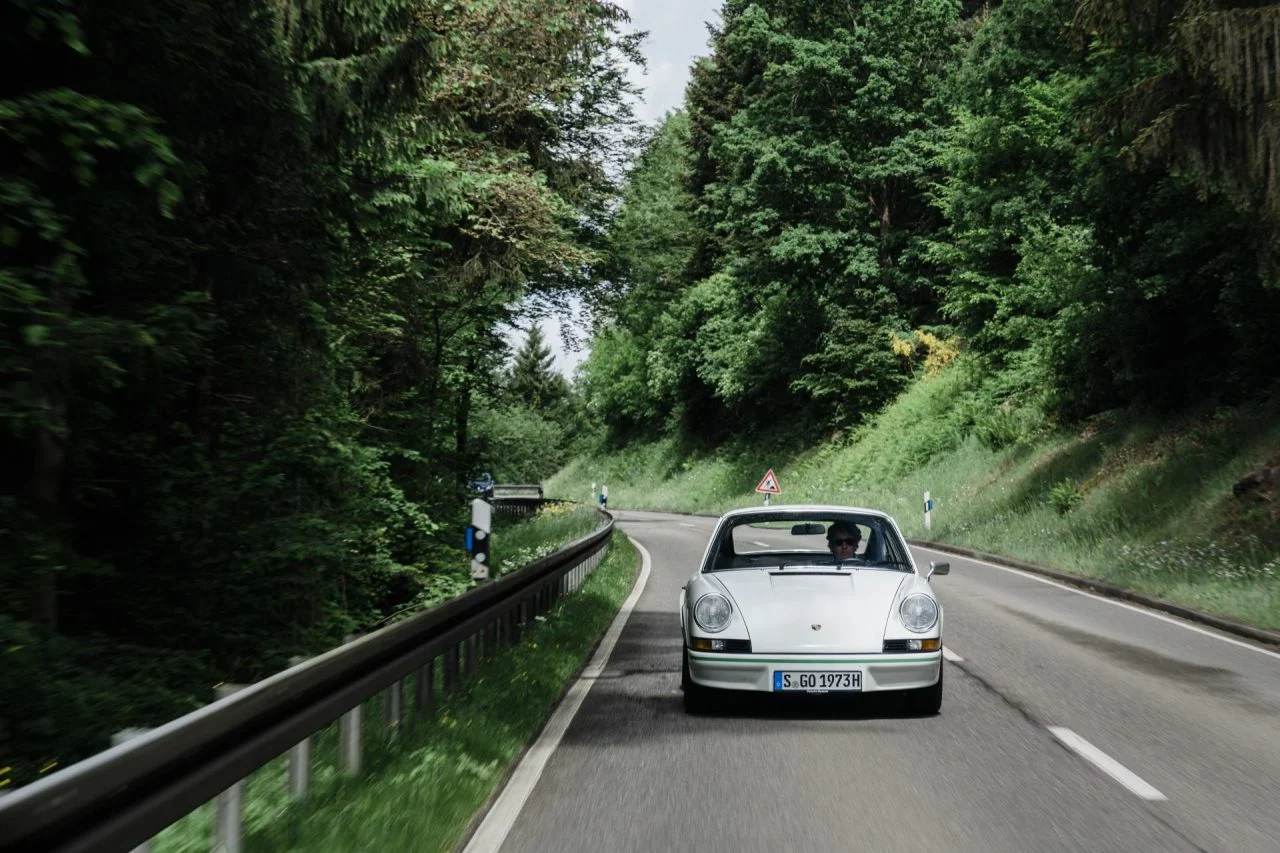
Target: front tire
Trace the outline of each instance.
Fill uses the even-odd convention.
[[[921,716],[930,716],[938,714],[941,708],[943,693],[943,662],[939,661],[939,677],[937,683],[929,687],[916,689],[909,691],[906,697],[906,709],[909,714]]]
[[[690,676],[689,655],[687,647],[683,649],[682,664],[682,676],[681,685],[683,692],[683,701],[685,713],[694,714],[705,714],[712,710],[714,706],[712,690],[694,682]]]

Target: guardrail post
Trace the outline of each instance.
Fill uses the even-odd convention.
[[[310,776],[310,738],[305,738],[289,750],[287,775],[289,796],[294,799],[301,799],[308,793]],[[305,656],[293,656],[288,660],[291,667],[299,665],[309,659]]]
[[[443,685],[446,692],[451,692],[456,688],[458,681],[460,646],[452,643],[445,651],[443,666]]]
[[[238,781],[217,795],[215,803],[215,836],[213,850],[217,853],[242,853],[242,837],[243,781]],[[226,683],[215,687],[215,698],[220,700],[244,689],[248,685]]]
[[[151,729],[143,728],[128,728],[115,733],[111,736],[111,744],[113,747],[126,742],[147,733]],[[150,853],[151,849],[151,840],[143,842],[132,849],[131,853]],[[1,797],[4,792],[0,792]]]
[[[466,642],[465,668],[464,672],[467,677],[472,676],[476,670],[478,646],[478,632],[467,637]]]
[[[358,775],[361,767],[362,704],[358,704],[340,717],[339,728],[339,762],[341,771],[347,775]],[[346,643],[352,642],[357,636],[352,634],[343,638]]]
[[[416,678],[416,709],[418,713],[425,716],[433,710],[434,702],[435,658],[432,658],[426,665],[419,669]]]
[[[400,725],[402,713],[403,682],[398,680],[384,691],[383,703],[384,709],[384,716],[387,727],[394,729]]]
[[[490,658],[494,656],[497,650],[498,644],[498,632],[500,621],[496,620],[488,623],[485,628],[484,637],[484,648],[483,653],[485,657]]]

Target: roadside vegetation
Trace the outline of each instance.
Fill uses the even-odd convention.
[[[623,534],[615,533],[608,555],[575,593],[562,597],[552,611],[526,631],[521,643],[479,663],[476,673],[452,694],[445,694],[437,665],[436,708],[428,715],[417,715],[407,700],[405,720],[394,730],[385,725],[379,696],[365,704],[363,727],[364,764],[358,777],[344,777],[337,769],[337,728],[334,724],[312,739],[312,789],[304,801],[288,801],[285,759],[277,759],[256,772],[246,781],[244,849],[250,853],[282,853],[301,850],[346,851],[395,850],[452,851],[469,823],[543,725],[566,686],[586,662],[633,586],[640,556]],[[207,804],[160,834],[152,847],[158,853],[205,853],[212,848],[213,806]],[[414,695],[411,678],[404,696]]]
[[[0,465],[0,764],[0,787],[22,784],[102,749],[116,729],[157,724],[210,701],[215,682],[250,682],[398,612],[457,592],[469,476],[485,470],[503,482],[537,480],[564,462],[581,419],[567,382],[548,368],[551,353],[537,336],[509,344],[506,331],[594,286],[602,222],[636,127],[624,64],[643,63],[621,7],[596,0],[379,0],[375,2],[122,2],[0,0],[0,46],[18,69],[0,85]]]
[[[726,0],[707,55],[695,64],[682,108],[663,119],[637,156],[608,234],[615,272],[600,301],[599,327],[580,377],[584,404],[599,429],[599,447],[552,479],[552,493],[587,500],[591,483],[609,483],[611,506],[711,511],[761,501],[751,490],[770,466],[782,479],[785,501],[825,500],[885,507],[920,537],[923,492],[938,504],[932,537],[1099,577],[1270,627],[1280,627],[1276,494],[1280,487],[1280,385],[1280,124],[1274,121],[1279,68],[1267,41],[1280,25],[1280,2],[1068,0],[903,0],[799,4],[782,0]]]
[[[1280,515],[1254,473],[1280,465],[1280,404],[1272,400],[1169,417],[1135,411],[1109,411],[1081,421],[1055,425],[1033,406],[1002,406],[991,399],[989,386],[961,360],[935,377],[918,381],[872,421],[846,435],[807,446],[732,444],[707,453],[667,439],[581,456],[547,482],[548,494],[586,500],[592,482],[609,484],[611,510],[646,509],[712,513],[763,503],[753,489],[768,468],[776,471],[784,492],[773,503],[839,503],[880,508],[892,513],[909,537],[966,546],[1088,576],[1280,631]],[[923,494],[928,490],[935,504],[930,531],[923,527]]]

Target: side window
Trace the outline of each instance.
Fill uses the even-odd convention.
[[[887,524],[883,526],[883,536],[885,544],[884,559],[903,564],[900,568],[906,569],[909,564],[909,559],[904,550],[904,545],[894,531]]]

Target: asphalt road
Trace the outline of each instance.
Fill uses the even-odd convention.
[[[713,519],[619,511],[620,527],[652,554],[651,575],[603,673],[593,684],[501,846],[502,853],[600,853],[604,851],[1148,851],[1280,852],[1280,655],[1159,614],[1087,595],[1010,570],[917,549],[917,560],[949,559],[953,574],[934,580],[945,610],[946,684],[942,714],[914,719],[869,696],[848,704],[750,702],[715,717],[686,717],[680,698],[679,590],[697,565],[712,529]]]

